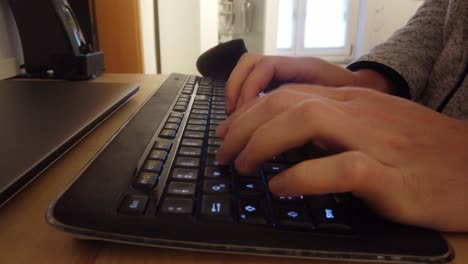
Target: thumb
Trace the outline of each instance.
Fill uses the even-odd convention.
[[[269,185],[270,191],[274,194],[280,196],[293,196],[317,194],[334,193],[353,192],[359,196],[378,192],[383,182],[379,182],[382,177],[384,171],[389,169],[387,166],[383,165],[362,152],[356,151],[350,151],[331,156],[304,161],[275,176],[270,180]]]

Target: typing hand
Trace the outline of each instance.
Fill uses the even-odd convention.
[[[219,126],[217,134],[225,140],[216,157],[223,165],[232,162],[241,174],[251,173],[263,162],[289,149],[308,143],[314,144],[334,155],[302,162],[275,176],[269,183],[270,190],[277,195],[287,196],[332,193],[351,192],[362,199],[379,214],[399,222],[450,231],[468,231],[468,123],[445,116],[407,100],[362,88],[332,88],[309,85],[287,85],[245,104]]]
[[[335,87],[346,86],[354,86],[367,87],[386,92],[390,92],[390,86],[385,77],[371,70],[361,70],[356,72],[352,72],[340,66],[335,65],[321,59],[308,57],[306,58],[273,56],[266,56],[250,53],[246,53],[241,58],[232,72],[226,85],[226,109],[228,113],[232,113],[237,109],[256,98],[260,92],[266,88],[271,83],[280,82],[278,83],[291,82],[295,83],[316,84]]]
[[[226,85],[226,109],[229,114],[244,104],[256,98],[261,91],[267,87],[269,83],[274,81],[318,84],[330,86],[338,86],[355,85],[355,77],[351,71],[317,58],[301,58],[293,57],[265,56],[251,53],[247,53],[242,56],[237,65],[231,74]]]

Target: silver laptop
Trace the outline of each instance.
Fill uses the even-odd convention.
[[[131,98],[138,90],[139,86],[135,84],[126,84],[87,82],[6,80],[0,82],[0,207],[4,204],[70,148],[113,112]]]

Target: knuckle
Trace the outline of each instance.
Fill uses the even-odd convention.
[[[321,102],[318,100],[309,100],[303,103],[302,103],[296,108],[297,116],[303,119],[304,120],[314,120],[323,116],[323,114],[326,110],[326,106]]]
[[[359,182],[363,179],[370,175],[370,171],[369,160],[366,155],[359,151],[352,151],[347,153],[346,158],[342,164],[345,173],[344,177],[348,180],[354,181],[354,183]]]

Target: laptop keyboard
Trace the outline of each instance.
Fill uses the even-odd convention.
[[[135,217],[144,216],[165,217],[183,221],[200,222],[225,222],[249,225],[260,225],[271,228],[302,230],[313,232],[327,232],[349,234],[356,232],[353,224],[351,196],[347,194],[336,194],[290,197],[276,197],[268,189],[268,180],[280,172],[301,161],[312,157],[302,148],[291,150],[264,163],[254,174],[246,176],[237,174],[233,166],[220,166],[214,157],[223,141],[215,135],[217,126],[227,118],[225,110],[225,82],[211,79],[190,76],[174,102],[169,112],[144,153],[134,176],[130,181],[132,191],[124,194],[117,204],[117,210],[119,214],[131,215]],[[149,206],[155,204],[156,210],[148,210]]]

